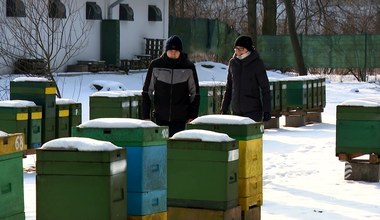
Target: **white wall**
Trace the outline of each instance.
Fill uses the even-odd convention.
[[[139,54],[144,54],[145,44],[144,38],[153,38],[166,39],[168,34],[169,12],[169,0],[124,0],[121,4],[128,4],[134,10],[134,21],[120,21],[120,59],[130,59]],[[100,37],[101,33],[101,20],[86,20],[92,26],[88,40],[87,47],[77,56],[72,58],[67,64],[75,64],[79,60],[101,60],[100,49],[101,41]],[[162,21],[148,21],[148,5],[155,5],[162,11]],[[108,19],[108,6],[117,0],[88,0],[88,1],[97,3],[101,7],[103,19]],[[119,5],[113,8],[113,19],[119,19]],[[86,0],[78,0],[78,5],[82,5],[86,3]],[[81,12],[85,18],[85,7],[82,8]],[[65,0],[60,0],[63,4]],[[59,70],[64,72],[65,69]]]

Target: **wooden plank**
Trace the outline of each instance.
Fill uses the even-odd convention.
[[[260,220],[261,218],[261,206],[252,206],[254,207],[250,207],[250,209],[245,211],[242,211],[241,218],[241,220]]]

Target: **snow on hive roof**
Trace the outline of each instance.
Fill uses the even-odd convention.
[[[9,134],[5,132],[0,130],[0,137],[7,137],[8,135]]]
[[[231,138],[226,134],[212,131],[197,129],[189,129],[191,130],[186,130],[175,133],[171,138],[171,139],[182,140],[198,140],[210,142],[224,142],[231,141],[235,140]]]
[[[96,140],[91,138],[79,137],[63,137],[65,138],[60,138],[49,141],[42,145],[41,149],[46,149],[67,150],[89,151],[110,151],[115,150],[120,148],[111,143],[112,142]]]
[[[255,121],[247,117],[243,117],[234,115],[219,115],[216,114],[212,115],[207,115],[201,116],[197,118],[190,122],[192,124],[228,124],[235,125],[240,124],[238,125],[245,124],[252,124],[256,123]]]
[[[0,101],[0,107],[33,107],[37,105],[32,101],[22,100],[21,100],[3,100],[5,101]]]
[[[57,105],[70,104],[74,104],[78,102],[73,101],[75,100],[64,98],[56,98],[56,103]]]
[[[380,97],[365,97],[367,98],[363,98],[353,99],[347,100],[340,104],[340,105],[349,106],[356,106],[373,107],[379,107],[380,105]]]
[[[78,126],[80,128],[129,128],[148,127],[158,127],[158,125],[151,121],[137,119],[129,118],[99,118],[91,120],[85,122]]]
[[[199,81],[199,86],[202,86],[200,87],[205,86],[225,86],[226,84],[226,82],[218,81],[201,81],[200,83]]]
[[[18,77],[16,78],[12,81],[17,82],[23,82],[27,81],[40,82],[48,82],[50,81],[46,78],[40,77]]]
[[[91,97],[128,97],[136,95],[132,92],[127,90],[128,91],[102,91],[96,92],[91,95]]]

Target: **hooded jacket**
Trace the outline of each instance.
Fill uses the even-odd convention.
[[[228,69],[226,89],[222,102],[221,111],[224,115],[228,112],[231,104],[232,114],[251,118],[256,121],[262,121],[263,112],[271,112],[271,98],[269,81],[266,72],[265,66],[256,50],[252,50],[250,55],[242,59],[237,58],[236,56],[230,59]]]
[[[178,59],[170,59],[165,52],[162,56],[152,61],[148,69],[142,93],[142,113],[143,119],[151,118],[150,117],[152,102],[154,107],[154,117],[162,121],[175,122],[185,122],[189,119],[193,119],[198,117],[198,111],[200,99],[199,94],[199,84],[196,70],[194,64],[189,61],[186,54],[182,52]]]

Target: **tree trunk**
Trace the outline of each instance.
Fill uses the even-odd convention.
[[[295,20],[294,9],[292,4],[292,0],[284,0],[288,21],[288,27],[292,45],[296,60],[297,66],[297,70],[300,76],[301,75],[307,75],[307,70],[304,61],[301,48],[298,40],[297,35],[295,24]]]
[[[255,48],[257,45],[257,24],[256,19],[257,15],[256,10],[257,6],[256,5],[256,0],[247,0],[248,8],[248,32],[251,37],[252,37],[254,46]]]
[[[176,16],[175,10],[175,6],[176,0],[169,0],[169,15],[172,16]]]
[[[275,0],[265,0],[264,2],[263,0],[264,13],[262,30],[262,34],[265,35],[276,35],[277,28],[276,24],[277,6],[277,1]]]

